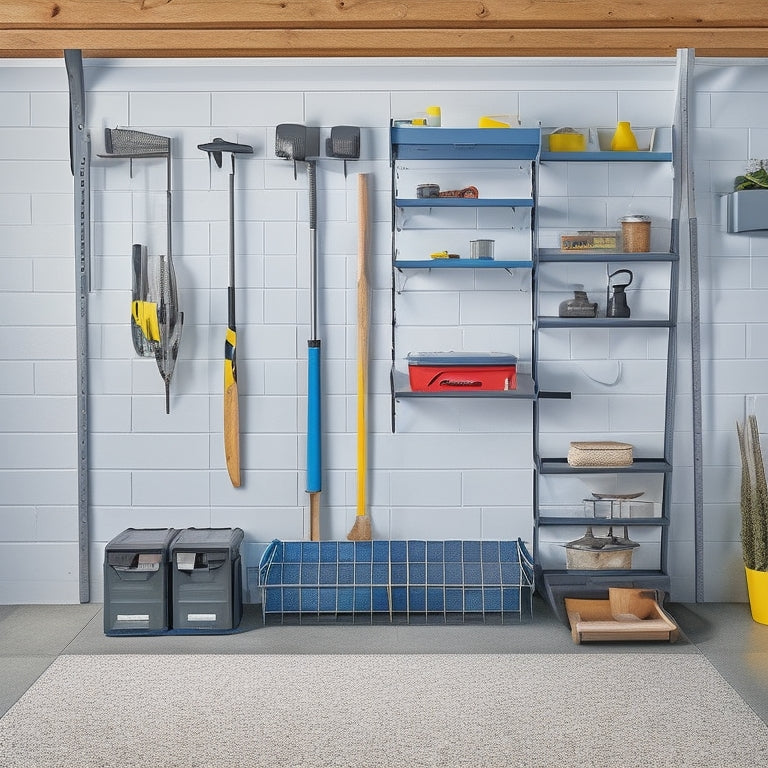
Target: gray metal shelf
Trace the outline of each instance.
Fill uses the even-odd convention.
[[[668,555],[671,500],[672,444],[674,413],[679,255],[679,222],[674,211],[670,217],[670,246],[668,251],[632,253],[596,250],[574,252],[551,248],[540,248],[535,256],[534,276],[546,265],[589,263],[669,263],[669,298],[666,317],[650,319],[584,318],[564,318],[539,315],[539,297],[534,280],[534,337],[544,329],[625,329],[629,334],[655,328],[668,328],[665,385],[665,412],[662,456],[653,458],[636,458],[629,467],[571,467],[564,457],[543,458],[539,451],[539,430],[541,411],[551,399],[540,395],[534,402],[534,559],[536,563],[537,588],[548,601],[557,615],[567,624],[563,603],[563,597],[604,597],[609,586],[633,586],[669,590]],[[584,475],[629,474],[653,474],[661,476],[661,517],[604,520],[576,516],[564,518],[540,514],[541,478],[548,475]],[[604,525],[651,526],[660,528],[658,569],[598,570],[565,570],[561,568],[545,568],[539,561],[541,527],[558,525],[577,526]],[[668,152],[594,152],[560,153],[542,152],[540,160],[548,162],[600,163],[633,162],[672,163],[674,178],[680,174],[680,158]],[[538,385],[546,389],[546,382],[539,381],[537,352],[539,345],[534,338],[532,373]],[[624,435],[616,435],[614,439],[625,440]]]
[[[540,316],[536,321],[539,328],[624,328],[669,328],[675,325],[674,321],[658,319],[649,320],[630,318],[626,319],[601,317],[593,318],[563,318],[551,316]]]
[[[538,252],[538,263],[553,263],[630,262],[664,262],[677,261],[680,256],[674,252],[639,252],[629,253],[621,251],[595,250],[574,250],[564,251],[558,248],[540,248]]]
[[[672,464],[664,459],[642,458],[636,458],[631,465],[620,467],[577,467],[569,465],[565,458],[537,458],[536,465],[540,474],[611,474],[668,473],[672,471]]]
[[[667,526],[671,523],[668,517],[603,518],[579,516],[564,517],[552,516],[540,516],[538,520],[540,525],[555,526],[578,526],[582,527],[591,526]]]

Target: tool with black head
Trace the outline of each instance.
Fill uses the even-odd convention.
[[[319,152],[319,129],[295,124],[281,124],[276,127],[276,156],[294,161],[294,177],[298,162],[305,162],[307,167],[309,207],[310,251],[310,337],[308,341],[308,390],[307,413],[307,490],[310,496],[310,537],[312,541],[319,540],[319,496],[322,484],[321,421],[321,342],[318,336],[318,298],[316,158]]]
[[[239,154],[253,154],[253,146],[230,142],[220,138],[214,138],[211,142],[198,145],[199,149],[208,153],[218,167],[222,167],[223,153],[231,153],[231,171],[229,177],[229,274],[228,297],[228,324],[225,341],[224,378],[224,444],[227,467],[230,479],[234,487],[240,487],[241,483],[240,471],[239,420],[239,413],[236,354],[235,281],[235,229],[234,218],[235,156]]]

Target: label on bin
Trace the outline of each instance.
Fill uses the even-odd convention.
[[[200,622],[215,622],[217,617],[215,613],[214,614],[192,613],[187,614],[187,620],[191,622],[195,621]]]
[[[137,570],[148,571],[158,571],[160,567],[161,554],[139,554]]]
[[[196,552],[179,552],[176,554],[177,570],[187,570],[192,571],[195,567]]]
[[[132,622],[148,622],[150,618],[148,614],[118,614],[116,618],[117,621]]]

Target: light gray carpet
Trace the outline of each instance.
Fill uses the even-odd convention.
[[[0,722],[0,767],[5,768],[144,768],[157,765],[172,768],[286,767],[339,768],[449,766],[551,768],[719,768],[752,768],[768,764],[768,729],[703,656],[687,654],[593,653],[587,654],[465,655],[125,655],[60,656]]]

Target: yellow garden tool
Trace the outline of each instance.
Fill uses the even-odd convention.
[[[358,263],[357,286],[358,302],[357,313],[358,325],[357,348],[357,490],[356,515],[354,524],[346,538],[353,541],[372,540],[371,520],[367,508],[367,402],[369,354],[370,310],[370,289],[368,279],[366,262],[368,246],[368,187],[366,174],[358,174]]]

